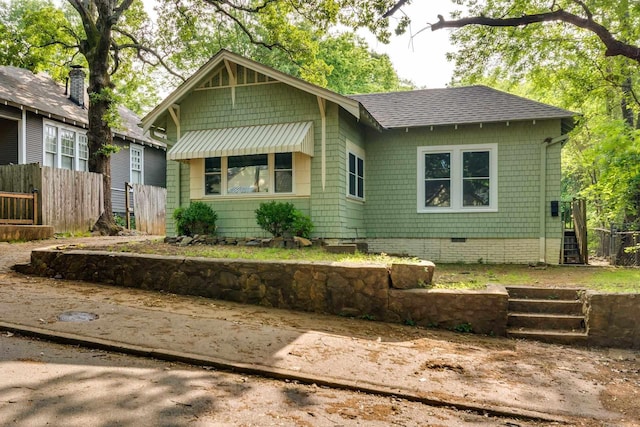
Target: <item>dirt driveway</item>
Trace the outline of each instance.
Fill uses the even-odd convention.
[[[315,375],[332,374],[354,375],[363,382],[376,381],[446,402],[468,402],[478,406],[510,406],[518,410],[530,410],[568,417],[573,425],[640,425],[640,352],[610,349],[583,349],[426,329],[306,313],[298,313],[197,298],[18,275],[8,270],[9,264],[27,261],[30,249],[55,244],[96,244],[96,238],[18,244],[0,244],[0,320],[13,317],[28,322],[24,317],[28,307],[38,304],[39,316],[32,319],[35,326],[59,327],[54,323],[48,324],[50,318],[70,304],[81,305],[108,313],[118,311],[135,323],[135,327],[125,326],[126,339],[147,344],[159,342],[167,348],[188,348],[201,353],[211,352],[210,347],[201,347],[215,342],[217,352],[240,355],[243,361],[269,364],[279,369],[295,369]],[[284,342],[271,349],[269,337],[284,337]],[[99,333],[106,339],[114,336],[115,331],[102,329]],[[197,330],[201,335],[184,336],[186,328]],[[108,238],[99,242],[109,244],[126,238]]]

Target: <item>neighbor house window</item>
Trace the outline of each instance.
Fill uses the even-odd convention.
[[[418,147],[418,212],[469,211],[497,211],[497,144],[492,144],[479,145]]]
[[[293,153],[276,153],[274,154],[263,154],[206,158],[204,162],[204,189],[205,195],[236,195],[241,194],[245,195],[275,193],[293,193]]]
[[[88,163],[89,153],[87,136],[84,134],[78,134],[78,169],[82,171],[88,171]]]
[[[82,129],[76,128],[50,121],[45,120],[44,123],[43,165],[52,167],[73,170],[88,171],[88,147],[86,134]]]
[[[60,166],[64,169],[74,170],[74,165],[76,138],[76,133],[67,129],[61,129],[60,133],[61,145],[61,162]]]
[[[44,160],[43,165],[51,167],[58,167],[57,155],[58,151],[58,128],[54,126],[50,125],[45,125],[44,140]]]
[[[347,196],[358,199],[364,199],[364,183],[365,179],[364,170],[364,151],[350,142],[347,142]]]
[[[130,151],[130,165],[131,169],[130,174],[130,182],[136,184],[144,184],[143,173],[143,148],[138,146],[130,145],[129,149]]]

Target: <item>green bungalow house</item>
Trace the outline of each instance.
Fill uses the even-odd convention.
[[[167,183],[167,235],[176,234],[171,214],[174,209],[194,201],[208,202],[218,214],[218,235],[230,237],[257,237],[265,235],[256,224],[255,211],[261,202],[276,200],[290,202],[313,219],[315,236],[343,241],[365,241],[372,252],[407,254],[438,262],[559,263],[561,254],[562,226],[556,207],[560,197],[561,147],[572,124],[575,113],[482,86],[477,86],[351,96],[342,96],[223,49],[141,120],[144,128],[165,133],[168,148]]]

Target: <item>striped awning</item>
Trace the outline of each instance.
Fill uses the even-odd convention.
[[[201,158],[272,153],[295,152],[301,152],[313,157],[314,143],[312,122],[298,122],[292,123],[203,130],[186,132],[180,139],[168,152],[168,159],[173,160],[183,160]]]

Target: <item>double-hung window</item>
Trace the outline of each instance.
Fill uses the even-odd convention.
[[[60,130],[61,150],[60,152],[61,156],[60,160],[61,162],[61,168],[65,169],[74,170],[74,165],[76,138],[76,133],[68,129],[64,128]]]
[[[58,167],[58,128],[54,126],[50,125],[45,125],[44,138],[44,160],[43,165],[51,167]]]
[[[294,169],[293,160],[293,153],[260,154],[220,157],[212,157],[204,159],[204,195],[253,195],[273,193],[292,193]]]
[[[130,145],[129,149],[130,151],[130,182],[136,184],[144,184],[143,173],[143,147],[138,146]]]
[[[86,134],[78,134],[78,169],[82,171],[88,171],[88,163],[89,155],[88,140]]]
[[[365,196],[364,191],[365,193],[364,156],[364,151],[350,142],[347,142],[347,197],[364,200]]]
[[[435,146],[418,148],[418,212],[462,212],[473,211],[488,212],[497,211],[497,144],[483,144],[481,145]]]

